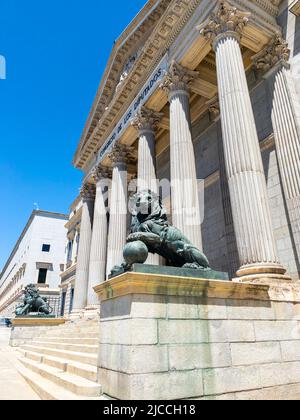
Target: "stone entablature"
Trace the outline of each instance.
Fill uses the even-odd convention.
[[[82,137],[80,145],[82,147],[86,146],[86,141],[92,136],[95,129],[101,116],[105,112],[109,102],[116,92],[116,89],[120,81],[120,77],[126,63],[130,58],[136,54],[136,49],[140,48],[139,42],[142,40],[145,43],[150,30],[151,33],[154,24],[160,19],[169,2],[168,0],[157,2],[157,0],[150,0],[134,20],[121,35],[114,45],[114,50],[109,61],[101,83]],[[125,82],[128,77],[122,82],[122,91],[124,88]],[[133,70],[131,66],[130,72]],[[135,61],[137,61],[138,56]]]
[[[75,166],[85,170],[91,164],[92,158],[91,154],[95,153],[110,135],[114,123],[121,118],[125,111],[126,107],[133,99],[137,94],[138,90],[153,71],[161,58],[167,51],[187,22],[192,15],[203,2],[202,0],[195,0],[191,1],[171,2],[166,11],[161,18],[161,22],[149,37],[143,48],[143,52],[136,61],[130,74],[124,82],[123,86],[114,97],[90,134],[89,139],[83,137],[74,159]],[[277,6],[266,0],[265,1],[259,0],[254,2],[242,1],[242,7],[252,12],[251,25],[248,33],[244,34],[243,42],[253,44],[254,40],[257,36],[254,29],[257,22],[260,31],[265,24],[265,29],[269,35],[279,30],[274,19],[278,11]],[[207,10],[208,12],[212,9],[211,2]],[[172,22],[171,25],[166,22]]]

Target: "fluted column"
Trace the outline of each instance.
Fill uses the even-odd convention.
[[[113,166],[112,185],[110,201],[110,216],[108,240],[107,272],[107,276],[109,275],[113,267],[122,263],[124,259],[123,256],[123,250],[126,243],[127,235],[127,199],[128,195],[127,188],[127,179],[128,175],[127,170],[127,163],[132,150],[126,146],[119,144],[117,144],[109,156]]]
[[[300,263],[300,106],[299,99],[296,92],[289,64],[290,52],[287,42],[277,35],[267,47],[253,58],[254,64],[258,70],[264,73],[264,77],[267,81],[271,100],[272,118],[276,148],[280,171],[292,230],[295,244],[295,249]]]
[[[111,173],[111,169],[99,165],[94,171],[92,176],[96,184],[96,194],[94,210],[94,217],[90,256],[87,307],[92,308],[98,305],[98,298],[93,288],[97,285],[104,282],[106,278],[107,241],[108,231],[108,223],[106,201],[106,192],[108,188],[108,184]]]
[[[217,13],[214,13],[210,21],[199,28],[202,35],[211,41],[216,54],[216,59],[219,95],[226,167],[231,198],[234,224],[241,267],[238,272],[238,276],[256,275],[272,273],[282,275],[286,271],[278,260],[276,245],[274,237],[265,176],[257,132],[245,72],[240,45],[240,39],[243,29],[248,22],[249,14],[241,12],[227,4],[222,2]]]
[[[199,75],[198,73],[187,70],[175,62],[172,62],[169,71],[164,80],[162,86],[168,92],[170,105],[170,153],[171,175],[171,191],[173,224],[182,231],[189,240],[202,251],[201,219],[199,198],[197,177],[194,148],[191,130],[190,101],[189,82]]]
[[[82,201],[83,199],[80,234],[80,238],[77,262],[76,275],[75,292],[74,297],[73,312],[79,312],[86,308],[87,302],[87,297],[89,274],[90,251],[91,247],[92,229],[94,209],[95,191],[94,185],[89,184],[85,184],[81,191]]]
[[[145,107],[142,107],[132,121],[132,125],[136,128],[139,134],[138,166],[138,189],[139,191],[148,189],[157,194],[159,193],[157,176],[156,171],[156,147],[155,132],[158,124],[163,115],[150,110]]]
[[[132,125],[138,130],[139,136],[138,161],[138,191],[149,190],[159,195],[159,185],[156,172],[156,145],[155,132],[158,124],[163,114],[153,112],[145,107],[142,107],[132,121]],[[160,261],[160,257],[157,255],[150,254],[146,263],[154,265],[159,265]]]

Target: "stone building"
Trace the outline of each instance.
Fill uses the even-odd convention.
[[[43,211],[33,211],[24,229],[15,246],[0,275],[0,316],[9,317],[13,317],[15,308],[18,304],[24,289],[28,284],[37,284],[43,296],[49,297],[52,303],[58,310],[60,274],[63,268],[64,260],[64,247],[66,232],[64,225],[67,219],[67,215]]]
[[[173,223],[202,248],[216,270],[229,272],[232,278],[255,281],[264,279],[298,280],[300,251],[299,232],[300,152],[299,139],[300,49],[299,18],[295,17],[298,2],[289,5],[287,1],[267,0],[262,2],[243,1],[237,11],[231,8],[239,4],[225,5],[212,15],[217,2],[195,1],[190,2],[148,1],[144,8],[116,42],[102,80],[74,159],[74,166],[84,172],[81,241],[78,258],[74,310],[81,311],[97,303],[91,288],[100,282],[104,282],[112,267],[122,261],[122,251],[128,231],[128,218],[126,214],[128,181],[137,174],[144,187],[150,187],[154,179],[171,181],[171,197],[162,197],[171,203]],[[187,226],[186,219],[189,208],[183,208],[186,195],[181,182],[190,179],[193,188],[200,188],[200,180],[204,180],[205,190],[200,196],[199,213],[202,222],[201,226]],[[106,178],[112,179],[112,189],[109,202],[110,222],[104,209],[106,197],[102,185]]]
[[[82,201],[80,197],[77,197],[70,207],[70,212],[69,219],[65,226],[67,234],[67,241],[65,251],[65,268],[61,275],[61,283],[60,287],[61,291],[60,302],[60,315],[67,317],[71,314],[73,307],[75,284],[77,260],[80,236],[80,230]]]
[[[85,396],[99,397],[103,394],[118,399],[176,400],[181,399],[299,399],[300,391],[300,225],[300,37],[299,0],[149,0],[115,43],[74,158],[74,166],[83,171],[81,220],[72,319],[58,331],[51,331],[23,347],[23,375],[44,396],[56,398],[64,394],[73,399]],[[114,264],[120,264],[130,224],[127,202],[135,177],[138,189],[148,188],[158,192],[158,181],[170,180],[170,191],[164,189],[162,195],[173,222],[207,255],[214,269],[230,273],[231,281],[214,281],[157,274],[126,273],[107,282],[107,277]],[[150,264],[163,264],[154,256]]]

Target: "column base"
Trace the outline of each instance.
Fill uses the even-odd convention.
[[[295,283],[290,276],[283,275],[277,274],[257,274],[255,275],[250,275],[237,278],[234,278],[232,281],[235,283],[247,283],[261,285],[270,285],[272,286],[277,285],[281,285],[285,283]]]
[[[283,276],[285,275],[287,270],[281,265],[279,264],[269,264],[263,263],[261,264],[245,265],[240,268],[237,273],[237,277],[254,276],[256,276],[267,275],[267,274]]]

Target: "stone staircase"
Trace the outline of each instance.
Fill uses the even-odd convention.
[[[61,326],[52,328],[39,337],[29,342],[17,349],[19,353],[18,359],[19,371],[26,380],[43,400],[68,400],[107,399],[102,394],[101,385],[97,383],[97,363],[99,336],[99,323],[95,320],[79,320],[75,322],[70,322]]]

